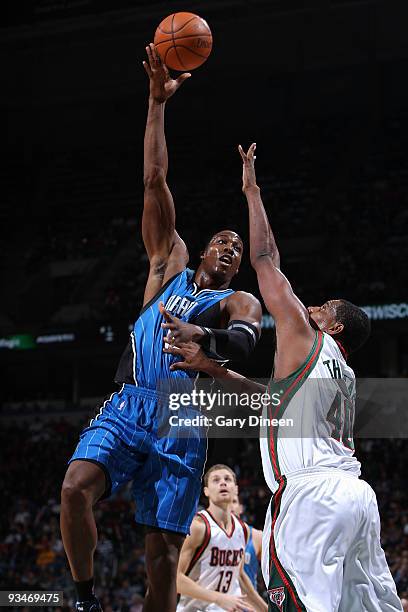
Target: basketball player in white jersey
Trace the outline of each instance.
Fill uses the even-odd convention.
[[[244,570],[244,555],[249,533],[248,526],[232,513],[231,505],[236,489],[236,480],[234,472],[227,465],[217,464],[209,469],[204,477],[204,493],[209,500],[208,508],[197,513],[181,551],[177,577],[177,588],[181,596],[176,612],[216,612],[224,610],[232,612],[245,612],[250,610],[267,611],[267,605],[256,592]]]
[[[252,144],[247,153],[239,147],[243,163],[243,190],[249,207],[250,255],[264,302],[276,325],[276,345],[273,374],[269,387],[271,399],[280,397],[265,410],[264,417],[293,419],[293,430],[280,426],[262,430],[261,449],[265,479],[273,494],[267,514],[263,536],[262,571],[269,595],[271,612],[403,612],[380,542],[380,523],[376,497],[370,486],[359,478],[361,466],[354,456],[352,432],[354,418],[355,382],[354,373],[347,363],[347,357],[364,343],[369,334],[369,319],[362,310],[343,299],[331,299],[321,306],[306,308],[295,295],[288,280],[280,270],[280,257],[257,185],[254,165],[256,144]],[[209,361],[197,346],[190,345],[178,346],[174,353],[184,356],[185,362],[177,367],[200,369],[215,378],[242,380],[241,376]]]

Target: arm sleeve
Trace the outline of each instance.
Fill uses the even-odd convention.
[[[202,347],[211,358],[218,359],[240,361],[248,358],[250,354],[253,350],[259,338],[259,335],[256,327],[246,321],[234,320],[229,323],[227,330],[202,327],[205,333],[205,337],[201,343]]]

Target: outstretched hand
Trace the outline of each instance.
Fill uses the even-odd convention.
[[[146,49],[148,61],[143,61],[143,65],[149,77],[150,83],[150,95],[156,102],[160,103],[164,102],[173,95],[185,80],[191,77],[191,74],[187,72],[182,74],[176,79],[171,78],[168,68],[162,61],[153,43],[149,43]]]
[[[238,149],[242,159],[243,163],[243,172],[242,179],[243,183],[242,190],[244,192],[251,187],[256,187],[257,185],[256,181],[255,164],[256,157],[255,154],[256,147],[256,143],[252,143],[246,154],[241,145],[238,145]]]
[[[162,329],[167,330],[167,334],[164,340],[167,344],[178,346],[182,343],[198,340],[205,335],[204,334],[203,330],[198,326],[180,320],[179,318],[172,315],[165,309],[163,302],[159,302],[159,308],[160,312],[163,316],[165,322],[161,324]]]
[[[183,358],[183,361],[177,361],[170,366],[170,370],[189,370],[205,372],[210,364],[213,362],[206,356],[199,344],[192,342],[188,342],[186,343],[182,343],[178,346],[168,346],[163,348],[163,352],[169,354]]]

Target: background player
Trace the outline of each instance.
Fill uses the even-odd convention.
[[[259,571],[262,554],[262,531],[253,527],[252,525],[248,525],[249,533],[245,553],[244,569],[255,589],[257,589],[257,579]],[[231,510],[237,517],[242,519],[243,507],[240,501],[238,494],[235,494],[231,503]]]
[[[182,596],[177,608],[178,612],[216,611],[225,610],[232,611],[259,610],[267,610],[266,604],[256,592],[244,570],[244,556],[249,534],[248,526],[235,516],[232,510],[232,501],[235,495],[236,487],[235,473],[226,465],[218,464],[211,467],[204,476],[204,493],[209,501],[208,508],[198,513],[192,522],[190,535],[186,538],[181,552],[178,570],[177,587]],[[246,594],[242,595],[241,587]]]
[[[158,379],[174,378],[187,379],[191,374],[170,371],[174,357],[162,353],[163,338],[162,315],[158,305],[162,300],[171,314],[184,321],[194,321],[195,325],[183,325],[171,332],[170,343],[180,336],[210,343],[214,352],[227,359],[238,351],[243,356],[251,351],[260,335],[261,305],[251,294],[229,290],[229,284],[238,271],[242,255],[242,241],[235,232],[225,230],[212,237],[202,256],[202,261],[196,273],[186,268],[188,253],[184,243],[175,230],[175,211],[172,197],[166,182],[168,163],[164,126],[165,103],[190,75],[183,74],[173,81],[151,45],[147,49],[148,61],[143,63],[150,80],[149,105],[144,144],[144,202],[142,233],[150,265],[142,311],[135,323],[129,344],[122,357],[115,378],[123,387],[105,402],[98,415],[84,431],[72,458],[62,487],[61,506],[61,532],[77,592],[79,610],[95,612],[101,608],[93,594],[93,556],[97,542],[97,533],[92,507],[98,500],[108,496],[124,483],[133,480],[137,511],[135,520],[147,526],[145,542],[148,585],[144,606],[145,611],[173,612],[176,605],[176,573],[179,551],[196,510],[206,452],[206,441],[196,430],[187,438],[157,438],[157,387]]]

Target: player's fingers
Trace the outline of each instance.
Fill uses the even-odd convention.
[[[165,338],[163,340],[164,343],[166,344],[166,343],[172,346],[176,345],[175,344],[175,336],[169,331]]]
[[[183,354],[180,348],[175,346],[169,345],[164,347],[163,348],[163,352],[166,353],[176,355],[178,356]]]
[[[163,329],[167,329],[172,330],[177,329],[177,327],[174,323],[168,322],[170,323],[165,322],[167,323],[162,323],[161,326]]]
[[[149,47],[150,46],[152,57],[156,65],[161,65],[161,58],[156,49],[154,43],[150,43]]]
[[[243,161],[244,162],[246,161],[247,157],[243,150],[242,146],[240,145],[238,145],[238,150],[240,154]]]
[[[146,52],[148,57],[150,68],[153,68],[153,60],[152,53],[150,45],[149,45],[147,46],[146,47]]]
[[[256,143],[252,143],[247,153],[247,157],[250,159],[253,159],[256,147]]]
[[[152,77],[152,72],[149,65],[146,61],[143,61],[142,63],[144,68],[147,73],[150,79],[151,75]]]
[[[170,370],[174,371],[177,370],[184,370],[189,368],[189,364],[185,363],[187,362],[180,361],[175,363],[170,366]]]
[[[164,304],[163,302],[159,302],[159,310],[160,312],[166,320],[166,321],[170,323],[173,322],[174,319],[170,313],[165,309]]]
[[[179,87],[185,80],[186,80],[191,77],[191,73],[182,73],[176,80],[176,81]]]

